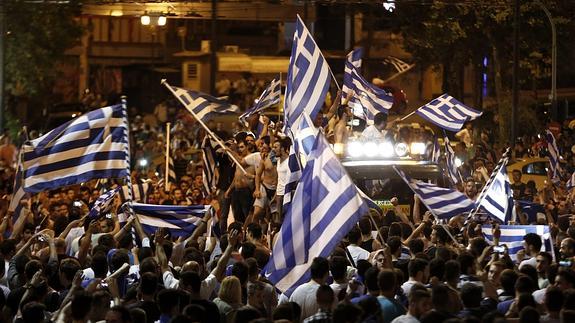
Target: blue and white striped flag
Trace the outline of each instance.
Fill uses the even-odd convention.
[[[421,117],[444,129],[451,131],[459,131],[465,122],[472,120],[482,115],[482,112],[473,109],[465,105],[448,94],[443,94],[443,95],[426,104],[415,111]]]
[[[331,79],[329,67],[319,48],[302,20],[298,14],[296,24],[296,29],[294,35],[291,55],[288,70],[286,91],[285,95],[284,108],[286,127],[293,127],[296,123],[297,119],[304,113],[308,114],[314,120],[324,103],[330,84]]]
[[[506,166],[508,162],[508,157],[504,157],[496,167],[492,175],[479,196],[476,203],[476,208],[482,208],[490,214],[494,218],[501,222],[505,223],[511,219],[512,211],[514,206],[513,197],[513,192],[511,188],[508,175],[507,176]]]
[[[284,191],[283,202],[283,212],[286,212],[290,207],[292,197],[295,192],[297,186],[301,177],[302,171],[302,167],[300,157],[299,148],[298,142],[292,138],[292,144],[290,147],[287,164],[288,168],[285,187]],[[288,127],[288,134],[292,134]]]
[[[308,115],[304,114],[299,120],[299,124],[295,135],[298,145],[295,147],[300,149],[299,154],[303,153],[307,160],[307,157],[311,152],[317,136],[318,134],[318,129],[314,125],[312,121]],[[305,167],[305,163],[303,166]]]
[[[431,211],[434,216],[440,219],[448,219],[461,214],[470,212],[474,207],[474,202],[460,192],[453,189],[440,187],[436,185],[412,179],[402,171],[394,166],[394,168],[398,174],[414,192],[425,206]]]
[[[134,202],[147,202],[148,193],[151,187],[150,182],[145,182],[143,183],[133,183],[132,189],[132,193],[131,197]],[[124,185],[119,192],[120,200],[122,204],[128,201],[129,197],[129,193],[128,186]]]
[[[441,155],[440,145],[437,137],[438,136],[434,136],[434,140],[431,155],[431,162],[436,164],[439,163]]]
[[[68,185],[77,184],[99,178],[124,178],[129,176],[126,156],[128,143],[125,136],[127,126],[124,120],[124,105],[116,105],[91,111],[61,126],[54,129],[43,136],[34,140],[28,141],[22,146],[23,186],[25,191],[35,193]]]
[[[206,122],[213,117],[219,114],[239,113],[239,109],[237,105],[233,105],[222,99],[211,96],[201,92],[175,87],[171,87],[175,96],[180,99],[185,106],[187,110],[196,115],[198,119]]]
[[[216,153],[217,145],[209,136],[205,136],[201,148],[202,146],[203,174],[203,183],[205,194],[211,194],[216,186]]]
[[[345,63],[344,70],[344,79],[342,89],[342,104],[346,99],[350,94],[353,89],[352,74],[352,70],[356,69],[358,72],[361,68],[363,52],[363,48],[356,48],[351,52],[347,55],[347,59]]]
[[[273,248],[272,256],[264,269],[265,275],[279,290],[287,293],[311,278],[309,268],[313,257],[327,257],[361,217],[369,212],[368,206],[364,201],[353,182],[323,136],[317,136],[312,152],[305,168],[302,173],[302,177],[294,195],[291,208],[287,212],[277,240]]]
[[[549,228],[549,226],[543,225],[500,225],[500,231],[501,229],[500,245],[507,245],[511,259],[514,261],[518,260],[516,256],[519,251],[524,249],[523,237],[529,233],[534,233],[540,236],[542,240],[542,246],[541,251],[548,252],[555,258],[553,247],[553,243]],[[492,225],[482,225],[482,231],[487,241],[491,244],[493,244]]]
[[[241,120],[243,120],[254,114],[258,113],[267,108],[275,105],[280,102],[281,94],[281,80],[277,79],[273,79],[257,100],[254,106],[247,111],[238,118]]]
[[[112,206],[113,201],[120,189],[120,187],[117,187],[111,190],[110,190],[99,196],[99,197],[94,203],[88,215],[89,219],[95,219],[99,217],[103,213],[109,212]]]
[[[362,106],[365,111],[365,119],[372,121],[377,113],[388,113],[388,110],[392,108],[393,102],[393,96],[385,91],[367,81],[360,75],[356,69],[352,69],[351,75],[352,77],[352,89],[354,90],[355,94],[351,101]],[[361,118],[361,115],[357,116]]]
[[[153,234],[159,228],[164,228],[168,230],[173,237],[178,237],[182,236],[186,237],[192,234],[196,228],[200,225],[205,216],[206,212],[211,212],[212,208],[210,205],[172,206],[174,205],[158,205],[133,203],[133,209],[135,214],[139,219],[143,229],[148,234]]]
[[[12,217],[12,223],[16,223],[17,219],[22,215],[22,211],[24,210],[24,206],[22,204],[23,201],[28,198],[28,194],[24,190],[22,186],[22,175],[21,164],[19,161],[18,166],[15,176],[12,195],[8,209],[9,212],[13,212]]]
[[[454,151],[447,136],[444,136],[444,143],[446,154],[446,170],[449,178],[453,185],[455,185],[461,181],[462,177],[460,173],[459,169],[456,164],[456,156]]]
[[[556,183],[560,181],[562,169],[559,161],[560,157],[560,153],[554,136],[552,132],[546,129],[546,138],[548,146],[549,159],[550,163],[551,177],[552,182]]]
[[[177,183],[177,179],[176,177],[174,161],[172,156],[170,155],[168,158],[168,166],[167,164],[168,170],[168,179],[167,179],[169,183],[173,183],[175,184]]]

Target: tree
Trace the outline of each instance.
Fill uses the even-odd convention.
[[[463,99],[463,68],[471,65],[479,76],[483,71],[482,61],[486,57],[490,63],[488,68],[490,87],[495,89],[496,113],[501,117],[509,114],[502,110],[509,109],[512,69],[513,2],[508,0],[493,0],[489,1],[469,1],[439,2],[434,1],[412,2],[397,2],[396,31],[402,34],[406,50],[412,54],[419,66],[441,68],[443,72],[443,90]],[[524,89],[530,87],[535,89],[549,81],[551,58],[550,30],[546,16],[535,3],[522,0],[520,10],[520,87]],[[559,47],[558,59],[564,67],[571,63],[570,57],[573,53],[573,49],[566,46],[573,43],[573,32],[575,25],[572,18],[575,7],[570,1],[548,0],[544,4],[551,9],[557,27]],[[499,136],[502,140],[507,138],[507,122],[500,122]],[[476,96],[473,105],[482,106],[481,96]],[[476,88],[474,93],[481,93],[481,88]],[[551,87],[545,84],[545,88]]]
[[[3,0],[6,20],[5,63],[5,89],[12,102],[26,101],[32,98],[42,100],[45,96],[50,94],[54,79],[59,76],[57,66],[66,59],[65,51],[78,43],[83,31],[78,18],[81,12],[81,6],[79,0],[61,1],[45,1]]]

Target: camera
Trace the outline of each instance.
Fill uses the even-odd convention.
[[[493,249],[494,252],[499,253],[504,253],[505,251],[505,250],[504,246],[495,246]]]
[[[571,267],[572,265],[572,261],[570,260],[562,260],[564,261],[559,261],[559,265],[562,267]]]
[[[82,202],[78,201],[74,201],[73,204],[74,207],[82,207]]]

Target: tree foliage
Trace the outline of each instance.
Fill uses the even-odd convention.
[[[22,0],[2,0],[6,19],[5,58],[5,87],[7,92],[13,96],[26,97],[43,94],[50,89],[53,81],[58,75],[57,65],[65,60],[65,50],[79,43],[83,30],[77,18],[81,12],[79,0],[34,2]]]

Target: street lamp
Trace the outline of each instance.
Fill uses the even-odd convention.
[[[140,18],[141,24],[145,26],[151,25],[154,26],[165,26],[167,22],[167,17],[161,12],[150,12],[149,15],[146,11]]]
[[[551,114],[552,120],[556,121],[558,117],[557,104],[557,90],[556,86],[557,70],[557,55],[556,32],[556,27],[550,12],[541,1],[535,0],[535,2],[545,13],[548,19],[551,26],[552,38],[552,76],[551,93],[550,97],[551,101]]]

